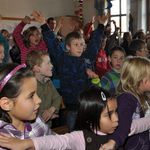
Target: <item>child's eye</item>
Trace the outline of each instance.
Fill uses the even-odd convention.
[[[29,97],[31,98],[35,97],[34,96],[34,94]]]
[[[113,57],[113,59],[117,59],[117,57]]]
[[[30,94],[28,98],[30,99],[34,99],[33,98],[35,94],[35,93],[31,94]]]
[[[120,60],[124,60],[124,57],[121,57]]]

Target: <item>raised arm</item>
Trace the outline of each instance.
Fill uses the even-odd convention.
[[[93,62],[94,60],[95,62],[96,56],[96,55],[100,47],[101,41],[103,37],[104,33],[104,26],[107,21],[109,17],[109,14],[100,16],[97,17],[98,25],[98,26],[96,30],[92,33],[91,38],[87,46],[87,48],[85,52],[84,53],[84,57],[87,59],[91,59],[89,60]]]
[[[59,64],[60,58],[63,53],[64,53],[62,48],[59,42],[56,37],[55,33],[50,29],[46,22],[46,20],[42,13],[38,11],[34,11],[32,14],[33,18],[34,16],[35,21],[36,21],[42,24],[41,27],[44,41],[46,42],[48,48],[48,52],[49,54],[57,64]]]
[[[27,52],[27,48],[24,43],[22,34],[20,33],[22,32],[24,27],[26,24],[30,24],[31,19],[30,18],[29,16],[25,16],[25,17],[16,27],[13,32],[13,36],[17,45],[19,48],[21,52],[21,63],[24,63],[26,59]]]

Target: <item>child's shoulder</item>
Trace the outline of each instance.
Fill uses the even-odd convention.
[[[127,97],[136,99],[136,98],[132,93],[128,92],[124,92],[122,93],[117,97]]]
[[[124,92],[122,93],[117,96],[117,100],[121,103],[121,102],[130,103],[131,104],[132,102],[133,105],[137,105],[138,100],[132,93],[126,92]]]
[[[103,75],[102,78],[104,77],[110,79],[114,78],[115,77],[119,77],[121,75],[113,69],[110,70]]]

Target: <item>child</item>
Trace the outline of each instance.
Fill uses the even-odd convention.
[[[42,136],[47,134],[50,133],[48,129],[39,118],[32,124],[28,121],[33,121],[36,119],[38,111],[41,101],[39,97],[38,97],[36,93],[37,89],[37,82],[32,72],[28,69],[27,69],[25,64],[20,65],[12,64],[5,64],[0,67],[0,132],[9,134],[14,137],[17,137],[21,139],[32,137]]]
[[[103,75],[105,76],[102,76],[101,81],[101,86],[113,94],[117,93],[116,92],[116,88],[120,79],[120,71],[122,67],[124,59],[125,59],[126,53],[125,55],[125,51],[122,47],[116,46],[118,47],[113,47],[110,51],[109,56],[108,58],[112,68],[110,68],[112,69]]]
[[[64,150],[68,149],[73,150],[85,150],[85,149],[89,150],[93,149],[94,150],[98,150],[100,146],[108,140],[108,135],[106,134],[112,134],[117,127],[118,125],[118,118],[116,110],[117,110],[117,103],[115,98],[111,96],[108,92],[100,88],[94,87],[92,87],[82,92],[79,97],[79,102],[78,113],[76,123],[76,129],[79,131],[76,131],[62,135],[48,136],[26,140],[19,140],[12,138],[3,139],[0,135],[0,145],[11,149],[16,150],[16,148],[21,149],[26,149],[35,147],[36,150],[43,150],[41,149],[48,150],[53,149],[60,150]]]
[[[131,53],[131,55],[135,56],[148,57],[149,56],[149,52],[147,48],[147,45],[144,40],[139,39],[135,39],[133,40],[132,40],[130,45],[129,48],[129,49]]]
[[[124,32],[123,36],[123,40],[121,44],[121,48],[122,46],[125,50],[127,56],[131,54],[129,48],[129,46],[132,40],[132,37],[131,32]]]
[[[1,65],[3,63],[4,55],[5,57],[4,52],[4,47],[2,43],[0,43],[0,63]]]
[[[29,54],[27,53],[33,50],[40,50],[47,51],[47,48],[45,42],[42,40],[40,32],[37,27],[33,26],[30,27],[26,29],[23,33],[23,35],[21,35],[21,33],[23,29],[26,24],[30,24],[31,20],[30,17],[26,16],[22,21],[22,22],[18,24],[13,33],[13,36],[15,41],[21,52],[21,63],[25,63],[26,59],[26,55]]]
[[[47,20],[47,23],[52,31],[54,31],[56,27],[56,21],[53,17],[49,17]]]
[[[101,43],[101,47],[98,52],[96,58],[95,68],[96,72],[100,78],[107,72],[110,70],[110,67],[106,53],[105,48],[107,38],[108,37],[104,36]]]
[[[143,117],[144,115],[144,110],[145,112],[147,108],[147,104],[146,102],[147,98],[145,94],[146,92],[150,91],[150,60],[147,59],[143,57],[132,57],[134,58],[130,58],[126,59],[123,65],[122,69],[120,82],[118,88],[118,90],[120,94],[117,99],[118,101],[118,109],[119,125],[115,132],[111,136],[111,140],[105,145],[101,148],[105,148],[107,150],[113,149],[116,144],[117,149],[118,148],[123,145],[123,149],[130,150],[148,150],[150,149],[149,136],[149,132],[148,130],[144,132],[128,137],[130,130],[132,120],[138,119]],[[143,122],[143,126],[146,126],[146,122],[144,120]]]
[[[51,31],[47,24],[43,24],[41,27],[42,29],[43,37],[46,42],[48,47],[49,54],[53,59],[53,63],[55,60],[55,65],[58,70],[60,77],[60,83],[61,93],[64,100],[64,103],[68,112],[67,119],[67,124],[71,132],[74,128],[75,119],[76,119],[78,103],[77,98],[80,92],[90,85],[90,82],[87,74],[86,73],[86,67],[85,60],[83,56],[85,53],[83,54],[85,47],[85,42],[82,36],[77,32],[72,32],[67,35],[65,41],[66,47],[68,51],[64,52],[55,37],[55,33]],[[106,21],[108,18],[108,16],[101,16],[99,19],[99,23],[101,24],[98,30],[100,35],[98,36],[102,36],[104,25],[103,25]],[[38,22],[45,23],[45,19],[43,15],[42,14],[38,12],[34,12],[32,15]],[[90,56],[91,58],[95,54],[97,49],[92,49],[91,52],[92,51]],[[88,53],[89,51],[87,50],[84,52]]]
[[[51,127],[51,120],[59,116],[56,114],[58,113],[60,106],[62,97],[61,99],[61,97],[56,90],[51,81],[50,78],[52,75],[52,69],[53,67],[50,61],[50,59],[48,53],[43,51],[31,51],[27,56],[27,63],[33,71],[37,80],[37,93],[41,99],[42,100],[39,111],[41,116],[46,123]]]

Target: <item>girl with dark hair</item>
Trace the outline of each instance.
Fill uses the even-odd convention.
[[[28,139],[24,140],[20,140],[15,138],[5,138],[3,142],[2,142],[0,138],[0,145],[14,150],[18,149],[22,149],[35,148],[36,150],[40,150],[42,149],[46,150],[55,149],[64,150],[68,149],[75,150],[89,150],[94,149],[92,150],[97,150],[100,148],[101,144],[104,144],[107,140],[108,142],[108,134],[110,134],[114,132],[118,125],[118,118],[116,110],[117,110],[117,103],[115,98],[113,97],[107,92],[101,88],[96,87],[92,87],[82,92],[79,97],[79,102],[78,113],[76,123],[76,129],[79,131],[76,131],[62,135],[51,135],[38,138]]]
[[[33,72],[28,69],[25,64],[18,65],[14,64],[3,64],[5,65],[1,65],[0,70],[0,132],[2,133],[6,133],[12,136],[12,137],[16,137],[21,139],[25,139],[31,137],[33,137],[42,136],[46,134],[50,134],[48,127],[42,121],[39,117],[37,119],[37,115],[41,100],[36,93],[37,89],[37,83],[36,79],[33,74]]]

